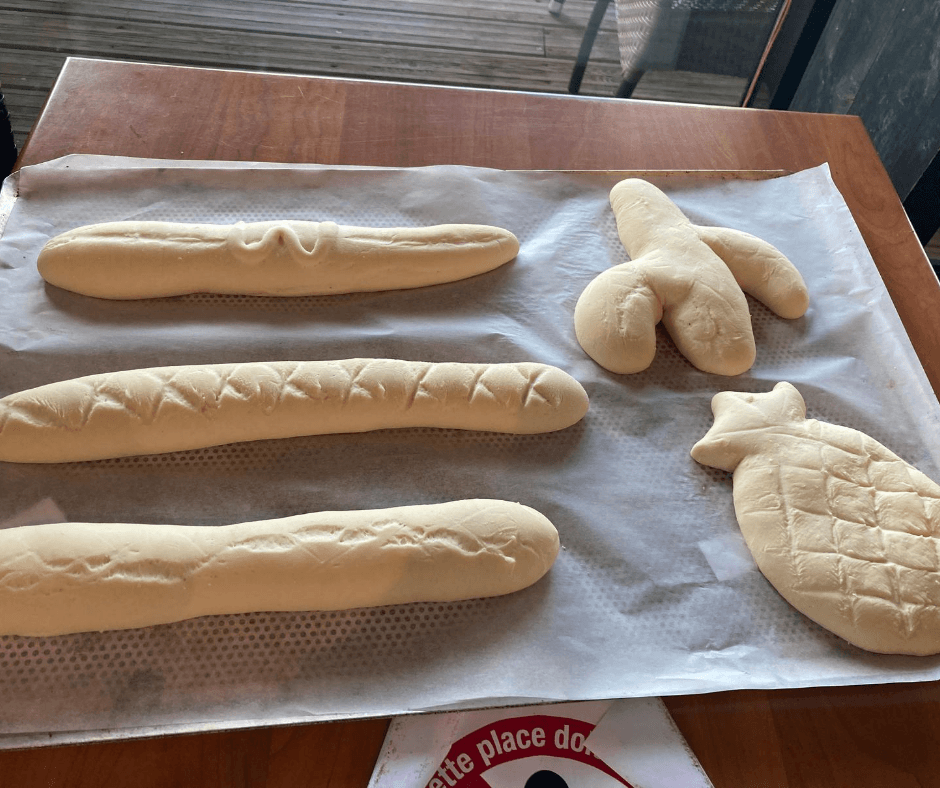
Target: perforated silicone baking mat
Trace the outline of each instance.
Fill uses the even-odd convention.
[[[0,464],[0,520],[6,527],[37,520],[220,524],[321,510],[382,507],[474,497],[507,498],[536,507],[557,525],[564,550],[548,576],[528,590],[498,599],[323,613],[260,613],[206,618],[139,630],[42,638],[0,637],[0,746],[454,708],[752,688],[935,679],[940,659],[888,657],[859,652],[790,609],[755,569],[734,522],[729,475],[696,465],[688,451],[711,425],[710,398],[721,389],[765,391],[782,379],[798,386],[812,416],[863,430],[938,479],[939,408],[857,229],[825,167],[770,180],[651,175],[696,223],[736,227],[771,241],[793,260],[808,282],[812,303],[806,317],[788,322],[750,301],[758,347],[754,369],[736,379],[708,375],[691,368],[661,332],[653,367],[637,376],[609,375],[583,354],[574,337],[571,312],[581,291],[598,272],[626,259],[606,197],[620,173],[507,172],[448,166],[409,170],[160,162],[77,156],[26,169],[4,186],[5,226],[0,244],[0,394],[100,371],[172,364],[358,357],[474,362],[534,360],[557,365],[582,381],[591,398],[591,411],[578,426],[547,436],[512,436],[420,429],[249,443],[166,455],[50,466]],[[36,253],[50,236],[79,224],[127,219],[225,222],[293,218],[379,226],[469,222],[502,225],[517,234],[523,247],[516,261],[470,280],[414,290],[317,298],[197,296],[135,302],[106,302],[44,285],[35,268]]]

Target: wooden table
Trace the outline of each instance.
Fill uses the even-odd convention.
[[[19,159],[22,166],[77,152],[180,159],[209,159],[405,166],[451,163],[510,169],[772,169],[799,170],[827,163],[863,235],[936,392],[940,388],[940,288],[861,122],[858,118],[422,86],[69,59]],[[940,786],[940,686],[931,683],[778,691],[745,691],[667,698],[667,706],[715,785],[754,788],[785,786]],[[0,753],[0,786],[252,786],[322,786],[360,788],[366,786],[388,723],[376,720],[192,735]]]

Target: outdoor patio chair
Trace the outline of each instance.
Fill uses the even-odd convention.
[[[17,158],[17,150],[7,110],[2,92],[0,92],[0,180],[10,174]]]
[[[742,77],[747,80],[740,104],[747,105],[756,88],[762,67],[790,5],[790,0],[615,0],[622,80],[616,96],[628,98],[645,72],[659,70],[684,71]],[[596,0],[582,42],[569,85],[569,93],[578,93],[597,33],[611,0]],[[557,15],[562,9],[564,0],[553,0],[549,10]]]

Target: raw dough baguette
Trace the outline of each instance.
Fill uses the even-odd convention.
[[[478,225],[455,224],[413,228],[373,228],[340,226],[332,222],[278,221],[228,225],[127,221],[79,227],[52,238],[41,251],[37,263],[40,276],[53,285],[85,295],[111,299],[133,299],[172,296],[200,292],[286,296],[315,295],[411,288],[458,280],[491,270],[516,257],[519,241],[507,229]]]
[[[337,361],[277,362],[164,367],[99,374],[45,385],[0,399],[0,460],[10,462],[66,462],[178,451],[237,442],[322,434],[362,432],[386,428],[435,427],[526,434],[561,430],[581,420],[588,408],[588,396],[578,382],[559,368],[537,363],[476,364],[419,362],[381,359],[354,359]]]
[[[270,611],[333,610],[414,602],[440,602],[508,594],[533,584],[550,569],[560,545],[556,528],[541,513],[520,504],[496,500],[463,500],[447,503],[365,511],[328,512],[223,526],[201,526],[75,523],[25,526],[0,531],[0,634],[42,636],[87,631],[123,629],[167,623],[205,615]]]

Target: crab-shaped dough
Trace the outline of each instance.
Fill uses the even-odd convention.
[[[772,245],[752,235],[729,228],[695,226],[660,189],[638,178],[618,182],[609,195],[617,223],[618,234],[632,261],[608,269],[593,280],[579,298],[574,315],[576,335],[584,351],[605,368],[616,373],[635,373],[646,369],[653,361],[656,345],[655,325],[661,320],[681,353],[701,371],[731,376],[743,373],[754,364],[756,350],[745,292],[761,301],[782,318],[799,318],[808,307],[808,293],[802,277],[790,261]]]

